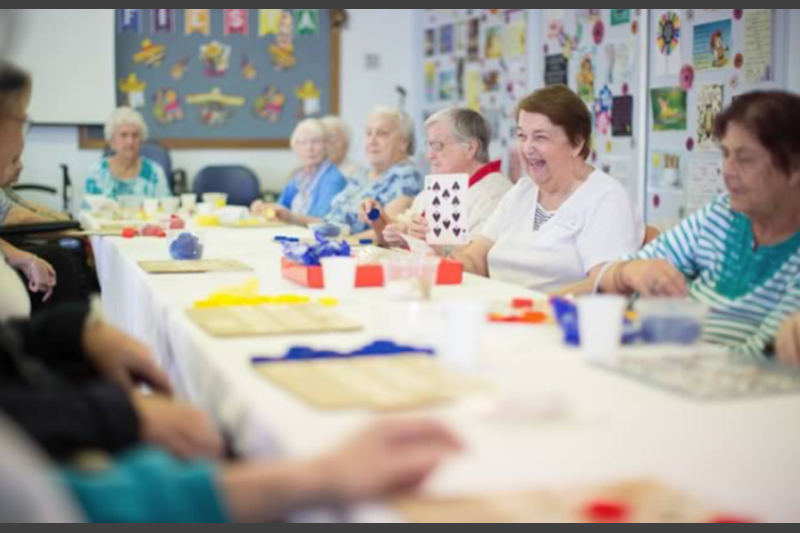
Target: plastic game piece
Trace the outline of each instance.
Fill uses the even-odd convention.
[[[124,228],[122,231],[122,237],[128,239],[132,239],[138,236],[139,232],[134,228]]]
[[[514,299],[512,302],[512,307],[515,309],[534,309],[534,301],[530,299]]]
[[[198,237],[190,233],[183,233],[170,244],[170,254],[173,259],[178,261],[195,260],[202,259],[204,248]]]
[[[381,214],[380,210],[376,208],[373,208],[368,214],[368,218],[371,222],[375,222],[376,221],[380,218]]]
[[[324,224],[316,227],[313,231],[314,235],[317,240],[328,238],[328,239],[340,237],[342,232],[341,227],[333,224]]]
[[[183,219],[176,215],[172,215],[170,219],[170,223],[169,228],[171,230],[181,230],[185,229],[186,225]]]
[[[600,501],[592,502],[585,506],[584,511],[584,515],[588,521],[596,523],[622,523],[627,522],[630,515],[630,508],[625,504],[620,502],[608,501]]]
[[[160,226],[154,225],[145,225],[141,230],[141,235],[145,237],[157,237],[161,238],[166,237],[166,233],[164,231]]]

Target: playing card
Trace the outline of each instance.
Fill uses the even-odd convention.
[[[463,246],[470,243],[467,195],[469,176],[465,174],[454,174],[450,175],[431,175],[426,177],[426,208],[425,215],[429,225],[429,231],[427,235],[427,243],[431,245],[448,246]]]

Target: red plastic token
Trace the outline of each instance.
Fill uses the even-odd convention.
[[[137,236],[138,235],[138,231],[136,229],[132,228],[124,228],[122,231],[122,237],[127,239],[131,239]]]
[[[516,299],[512,301],[512,307],[515,309],[531,309],[535,306],[533,300],[529,299]]]
[[[587,505],[584,510],[584,514],[589,521],[600,523],[622,523],[627,521],[630,513],[629,507],[623,503],[608,501],[596,501]]]

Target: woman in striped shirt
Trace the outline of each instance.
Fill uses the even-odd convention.
[[[762,357],[771,345],[782,346],[779,356],[784,362],[798,364],[798,342],[785,339],[797,330],[785,324],[800,308],[800,97],[783,92],[760,92],[741,96],[716,120],[715,133],[723,151],[723,174],[728,192],[638,253],[613,266],[600,282],[602,291],[626,294],[639,293],[645,297],[688,297],[708,304],[711,310],[705,329],[706,340],[729,348],[744,355]]]

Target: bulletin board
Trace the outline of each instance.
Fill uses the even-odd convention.
[[[545,9],[541,23],[544,45],[544,85],[567,85],[581,97],[589,109],[593,119],[593,131],[591,164],[618,179],[628,190],[633,202],[640,197],[639,163],[639,144],[644,142],[640,102],[644,96],[640,83],[643,75],[640,40],[643,25],[641,9]]]
[[[490,152],[495,159],[503,159],[509,164],[509,151],[516,136],[516,121],[515,112],[517,104],[529,92],[530,78],[528,35],[530,10],[518,9],[424,9],[422,28],[423,101],[422,122],[441,109],[454,106],[468,107],[483,114],[491,124],[492,136]]]
[[[787,65],[784,51],[787,45],[788,10],[758,9],[652,9],[650,16],[649,137],[647,156],[647,171],[646,214],[648,223],[668,227],[696,211],[725,190],[721,166],[721,154],[712,137],[713,120],[737,95],[759,89],[781,89],[787,86]]]
[[[306,118],[339,113],[339,30],[334,26],[330,9],[116,9],[116,83],[118,104],[131,106],[142,112],[148,124],[151,138],[171,148],[287,148],[291,134],[298,122]],[[96,140],[100,131],[82,131],[82,144]]]

